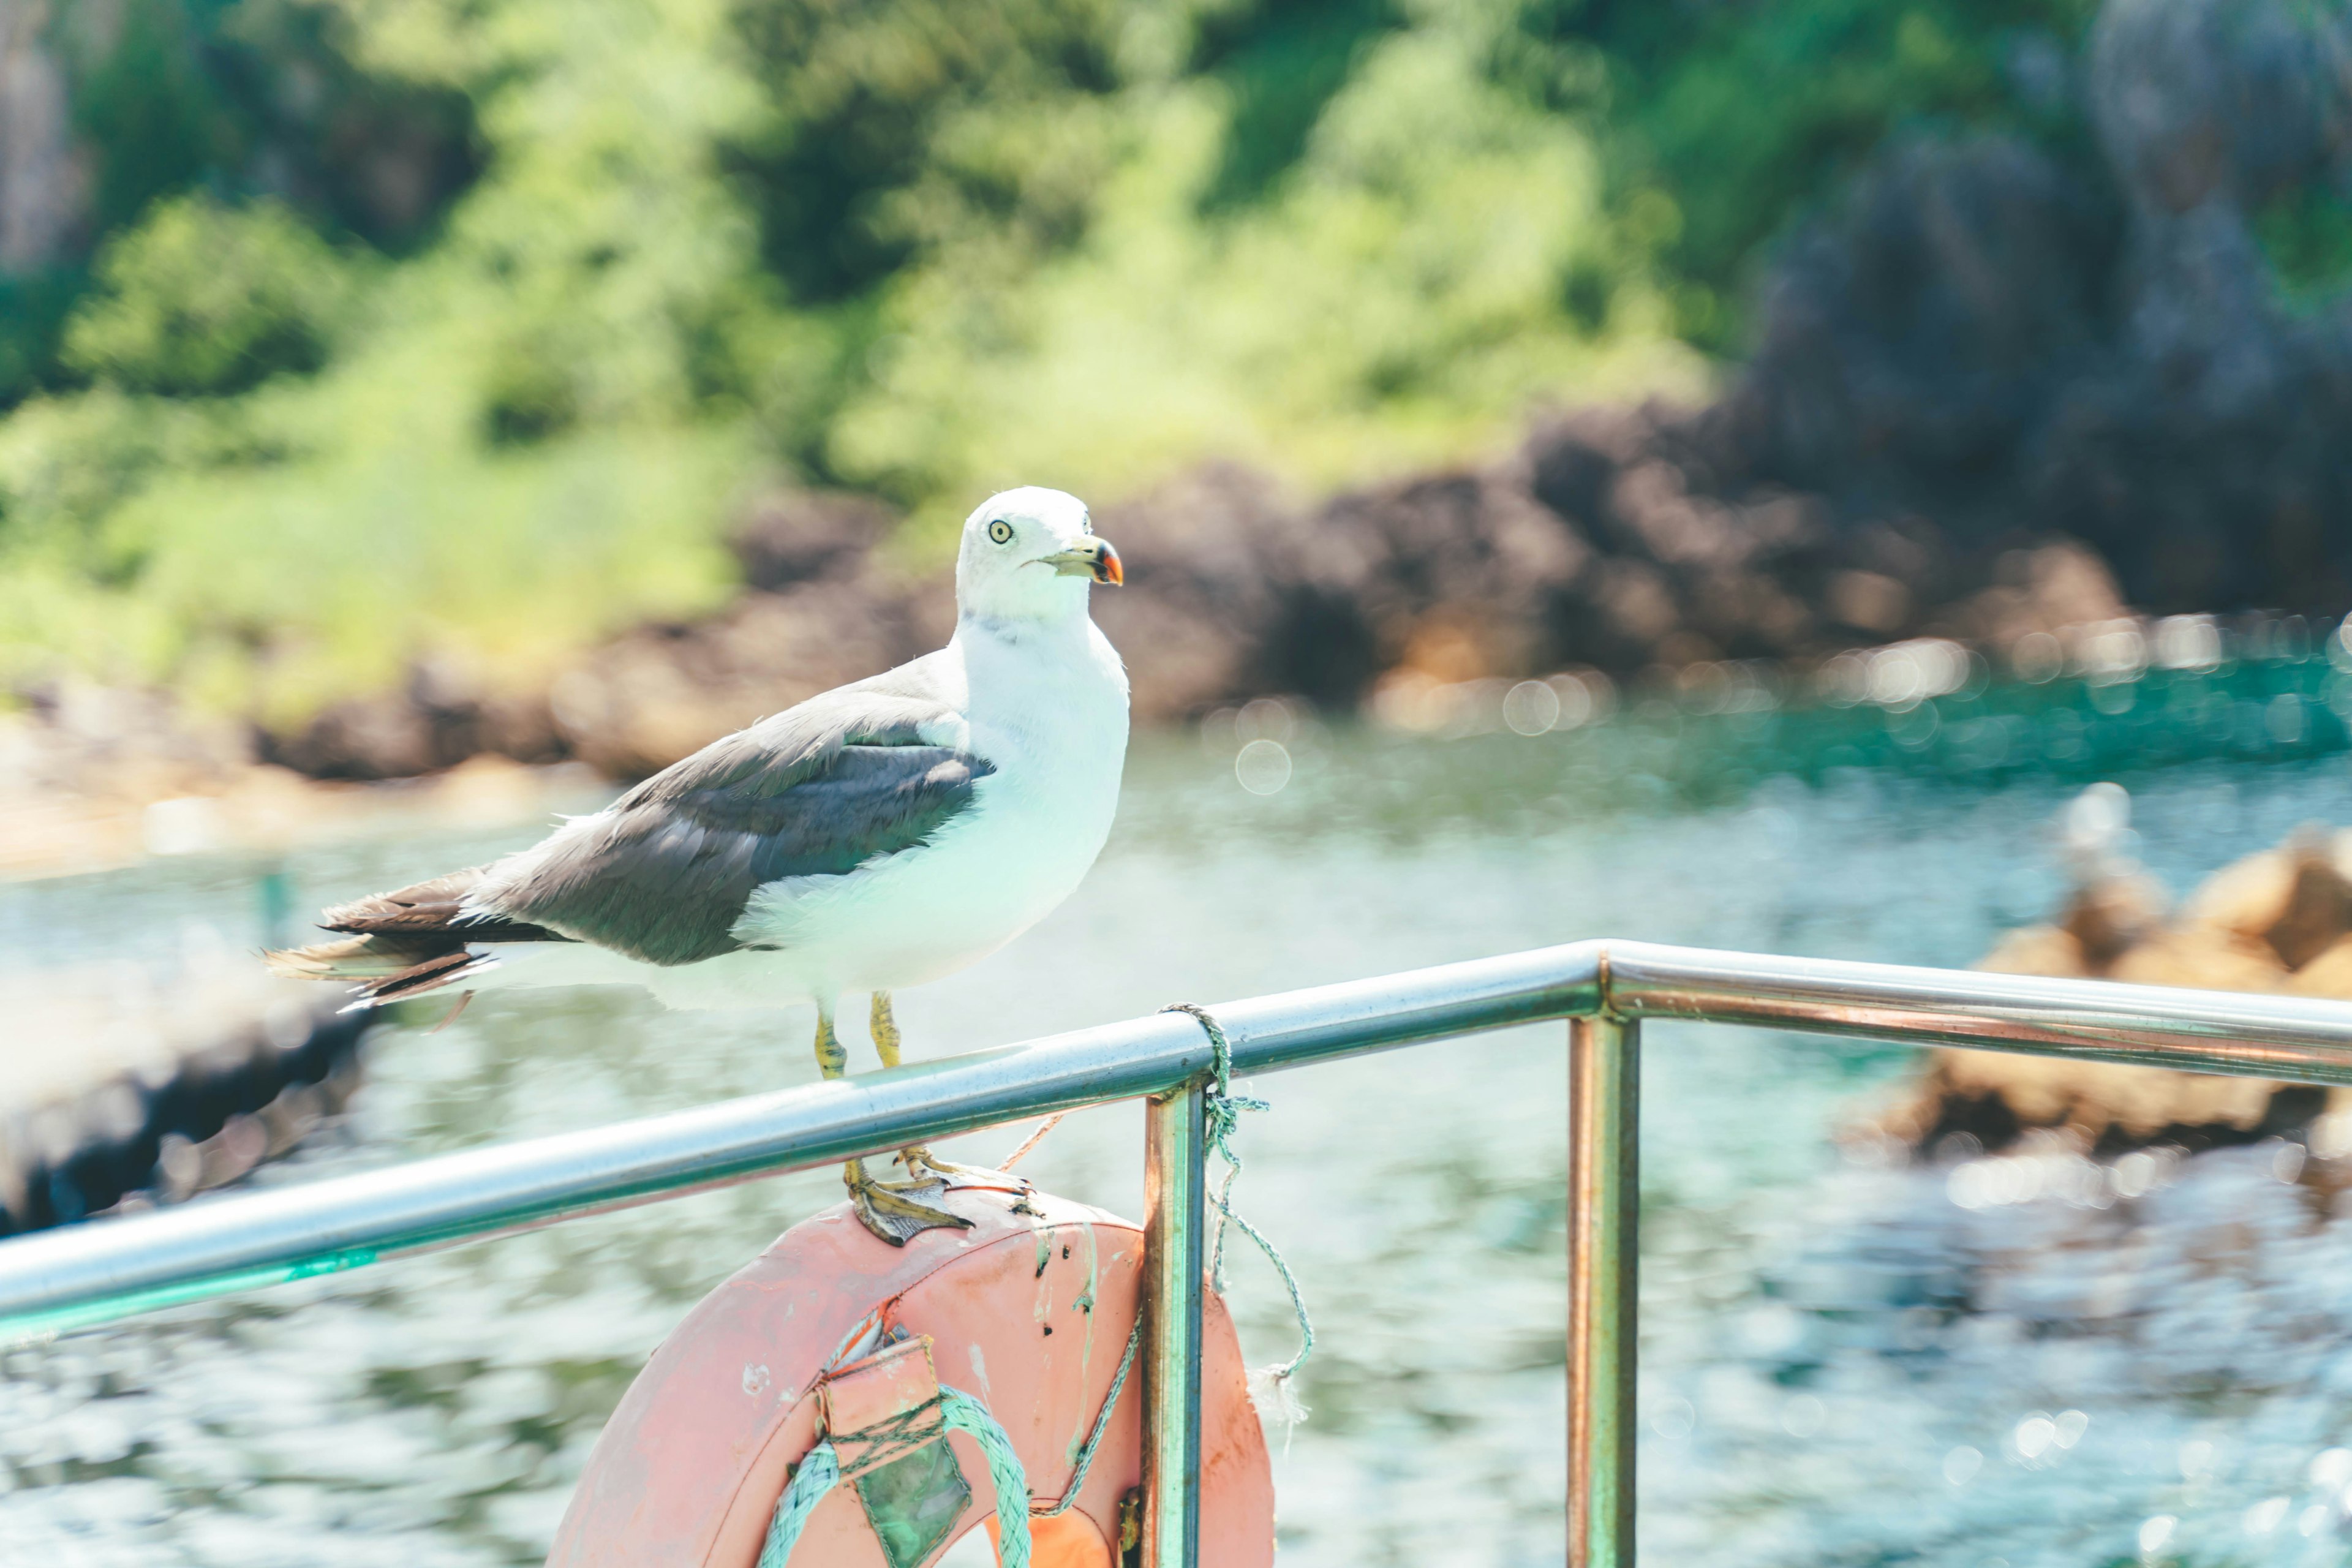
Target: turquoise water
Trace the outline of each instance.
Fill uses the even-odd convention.
[[[1654,1027],[1645,1065],[1643,1530],[1649,1561],[1727,1565],[2339,1562],[2352,1447],[2352,1230],[2267,1147],[2150,1164],[2143,1197],[2079,1207],[2056,1155],[2006,1189],[2054,1194],[1979,1208],[1954,1203],[1949,1171],[1848,1163],[1831,1138],[1841,1118],[1906,1070],[1903,1051],[1738,1031]],[[1782,740],[1651,715],[1566,735],[1405,742],[1285,728],[1290,777],[1268,796],[1241,787],[1229,746],[1167,737],[1139,748],[1117,838],[1082,892],[1010,951],[899,1002],[912,1055],[942,1054],[1150,1010],[1599,935],[1926,963],[1963,963],[2059,896],[2046,826],[2089,763],[1979,767],[1894,742],[1783,773],[1759,746]],[[0,1562],[68,1564],[499,1564],[538,1561],[603,1419],[651,1346],[703,1290],[839,1186],[813,1173],[169,1313],[8,1356],[0,1374]],[[1564,1040],[1546,1026],[1260,1079],[1273,1110],[1245,1121],[1243,1201],[1297,1265],[1322,1329],[1301,1427],[1274,1434],[1286,1565],[1556,1563],[1562,1547]],[[383,1031],[350,1122],[265,1182],[631,1117],[814,1078],[806,1016],[666,1015],[632,993],[486,995],[445,1032]],[[2210,758],[2131,772],[2137,852],[2174,889],[2313,818],[2352,823],[2352,768],[2316,724],[2270,723],[2267,692],[2255,728],[2221,726]],[[253,868],[222,858],[0,889],[0,951],[30,966],[105,953],[176,954],[195,928],[250,944]],[[1132,1214],[1139,1208],[1139,1119],[1121,1107],[1072,1118],[1025,1167],[1045,1185]],[[530,836],[375,841],[309,855],[293,870],[309,902],[444,870]],[[1252,1363],[1287,1354],[1290,1329],[1277,1283],[1244,1258],[1234,1288]],[[1801,721],[1916,734],[1916,719],[1864,709]],[[964,1158],[1001,1156],[1017,1129],[964,1140]]]

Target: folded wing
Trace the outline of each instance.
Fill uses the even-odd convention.
[[[732,931],[759,887],[786,877],[836,875],[922,845],[974,803],[976,783],[994,770],[958,743],[963,727],[952,707],[925,686],[919,664],[818,698],[722,740],[638,784],[602,813],[572,821],[535,847],[503,859],[327,910],[320,923],[342,939],[267,955],[280,974],[359,981],[362,1005],[439,989],[495,963],[500,943],[586,941],[660,966],[697,963],[740,948]]]
[[[638,785],[606,811],[570,824],[540,846],[493,867],[468,903],[485,918],[542,927],[660,965],[696,963],[739,948],[733,930],[759,887],[783,878],[838,874],[922,845],[973,804],[976,782],[992,771],[984,760],[936,738],[957,730],[954,714],[938,702],[853,688],[818,699],[728,738]]]

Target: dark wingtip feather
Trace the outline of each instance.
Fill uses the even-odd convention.
[[[359,998],[345,1011],[384,1005],[436,991],[496,966],[499,961],[495,954],[475,953],[462,950],[432,958],[393,974],[361,984]]]
[[[438,989],[494,967],[498,957],[449,943],[366,935],[292,949],[266,951],[261,957],[272,973],[291,979],[354,982],[358,998],[345,1011],[366,1008]]]
[[[467,901],[485,878],[487,868],[472,868],[405,888],[328,908],[320,915],[321,929],[341,933],[429,942],[442,951],[454,943],[572,941],[557,931],[467,908]]]

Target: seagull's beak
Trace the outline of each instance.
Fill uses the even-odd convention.
[[[1110,585],[1123,584],[1123,567],[1117,550],[1107,541],[1097,537],[1090,537],[1083,542],[1071,548],[1040,558],[1041,562],[1053,567],[1057,574],[1088,576],[1097,584]]]

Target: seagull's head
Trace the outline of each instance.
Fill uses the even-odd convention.
[[[1124,581],[1119,555],[1108,542],[1094,534],[1086,504],[1064,491],[1026,486],[993,496],[971,513],[963,526],[957,572],[959,611],[992,619],[1055,620],[1086,615],[1089,586],[1095,584],[1117,585]]]

